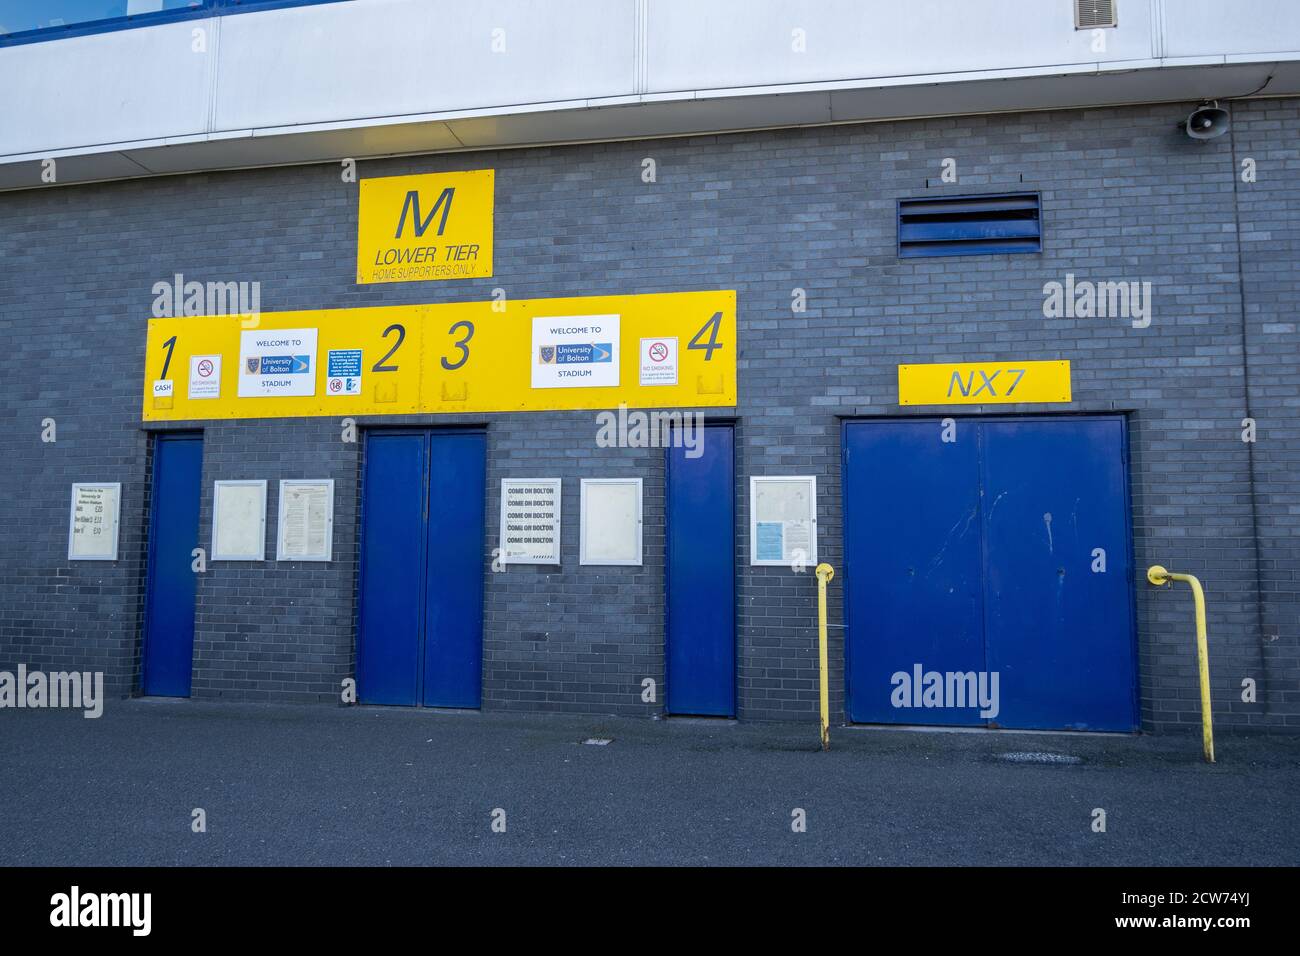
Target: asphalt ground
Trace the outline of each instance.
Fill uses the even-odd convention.
[[[773,724],[150,700],[109,701],[100,719],[84,719],[79,711],[0,710],[0,865],[644,865],[677,866],[774,864],[833,865],[1290,866],[1300,862],[1300,737],[1219,735],[1217,764],[1202,763],[1199,737],[927,732],[836,727],[830,752],[819,752],[816,724]],[[1078,763],[1013,763],[1000,758],[1006,753],[1049,753],[1078,759]],[[206,816],[206,832],[192,831],[195,808]],[[1105,832],[1095,831],[1096,809],[1105,810]],[[807,828],[793,829],[800,809]]]

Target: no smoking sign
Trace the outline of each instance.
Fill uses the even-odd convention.
[[[221,355],[199,355],[190,357],[190,369],[188,395],[189,399],[216,399],[220,397]]]
[[[652,337],[640,339],[640,373],[639,382],[641,386],[677,385],[678,351],[677,337]]]

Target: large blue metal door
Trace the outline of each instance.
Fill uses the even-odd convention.
[[[199,433],[160,434],[155,437],[147,565],[142,672],[142,691],[149,696],[189,697],[191,692],[196,594],[193,550],[199,546],[199,524],[203,439]]]
[[[483,433],[435,433],[430,436],[428,495],[426,600],[423,703],[427,706],[474,708],[480,707],[481,684],[486,438]]]
[[[364,703],[411,705],[417,704],[425,570],[424,495],[427,436],[423,433],[393,433],[373,432],[366,435],[358,609],[357,668],[358,700]]]
[[[976,709],[915,707],[915,672],[984,670],[977,447],[974,439],[945,443],[940,421],[902,421],[869,427],[848,426],[846,437],[845,529],[852,585],[846,590],[847,614],[861,640],[846,644],[850,719],[857,722],[900,722],[922,724],[982,724]],[[891,679],[896,673],[907,674],[908,684]]]
[[[735,568],[734,431],[730,425],[705,426],[700,456],[692,458],[685,447],[670,447],[667,452],[666,633],[666,710],[673,714],[731,717],[735,714]]]
[[[987,578],[986,628],[989,670],[1000,673],[1001,712],[995,722],[1002,727],[1129,731],[1136,728],[1134,658],[1123,424],[1119,418],[989,422],[981,429]]]
[[[850,423],[845,426],[844,457],[848,713],[853,722],[970,724],[1047,729],[1135,730],[1136,684],[1125,432],[1122,417],[1074,418],[961,419],[949,430],[940,419]],[[961,697],[980,680],[997,701],[986,710]],[[920,684],[937,692],[926,702]]]
[[[458,707],[476,707],[480,704],[485,473],[485,436],[478,432],[402,432],[368,432],[363,486],[361,556],[359,579],[357,656],[358,700],[364,703]]]

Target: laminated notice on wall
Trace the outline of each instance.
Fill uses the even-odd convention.
[[[68,560],[117,560],[118,534],[120,506],[120,483],[73,483],[72,491],[68,553]]]
[[[642,483],[641,478],[618,478],[614,479],[582,479],[580,497],[580,563],[586,565],[641,565],[642,559]]]
[[[503,479],[501,485],[500,555],[502,563],[519,564],[560,564],[561,479]]]
[[[265,556],[265,514],[266,480],[248,480],[244,481],[218,481],[214,483],[212,560],[263,560]]]
[[[751,477],[751,564],[796,566],[811,565],[816,563],[815,477],[807,476],[786,477]]]
[[[328,561],[332,559],[333,479],[327,480],[284,480],[280,482],[280,496],[278,522],[277,560]]]

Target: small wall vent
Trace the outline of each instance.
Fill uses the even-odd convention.
[[[1115,0],[1075,0],[1075,7],[1076,29],[1087,29],[1113,27],[1117,25],[1116,17]]]
[[[898,254],[900,258],[1017,253],[1036,253],[1041,251],[1040,197],[1035,193],[1020,193],[902,200],[898,204]]]

